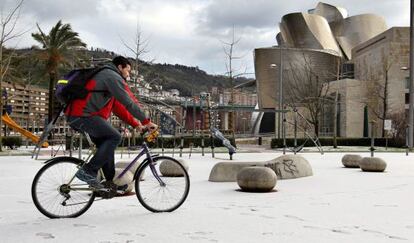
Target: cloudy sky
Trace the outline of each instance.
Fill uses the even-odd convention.
[[[18,24],[18,29],[29,29],[28,33],[24,35],[17,42],[9,42],[9,46],[29,47],[36,43],[31,38],[30,33],[37,31],[36,22],[46,32],[61,19],[65,23],[70,23],[75,31],[79,33],[82,40],[90,47],[100,47],[124,55],[133,56],[122,43],[121,38],[132,45],[136,30],[137,22],[140,26],[142,35],[148,40],[148,53],[143,57],[147,60],[154,60],[159,63],[181,64],[191,66],[196,66],[212,74],[224,74],[226,69],[222,41],[230,41],[233,25],[235,29],[235,36],[241,40],[235,48],[235,55],[243,57],[237,65],[243,69],[247,68],[249,72],[254,72],[253,63],[253,48],[275,45],[275,35],[279,30],[278,24],[283,15],[293,12],[304,12],[316,6],[319,1],[305,0],[157,0],[25,0]],[[372,13],[383,16],[386,20],[388,26],[409,26],[409,0],[331,0],[327,3],[347,8],[349,16],[365,13]],[[4,16],[15,5],[17,0],[0,0],[0,7]]]

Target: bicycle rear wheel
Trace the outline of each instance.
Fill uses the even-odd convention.
[[[33,202],[39,211],[46,216],[50,218],[71,218],[80,216],[89,209],[95,198],[95,194],[86,183],[79,180],[74,176],[84,161],[71,157],[58,157],[49,161],[46,165],[41,168],[34,178],[31,189]]]
[[[173,158],[165,156],[153,157],[154,164],[153,168],[148,161],[138,169],[135,176],[135,190],[138,199],[143,206],[150,211],[155,212],[169,212],[173,211],[182,205],[188,196],[190,186],[190,182],[188,174],[182,164]]]

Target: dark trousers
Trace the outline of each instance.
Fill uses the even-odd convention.
[[[114,176],[115,171],[114,162],[114,158],[115,150],[121,141],[121,134],[114,128],[113,128],[109,122],[101,117],[97,116],[90,117],[68,117],[68,121],[71,127],[75,130],[88,133],[92,141],[96,144],[97,148],[96,152],[89,162],[82,167],[90,174],[96,176],[99,171],[102,167],[106,180],[112,180]]]

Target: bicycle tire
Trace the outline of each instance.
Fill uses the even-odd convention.
[[[155,170],[162,180],[166,185],[162,187],[153,174],[150,167],[150,162],[146,161],[136,172],[135,177],[135,189],[136,195],[140,203],[148,210],[155,213],[164,212],[172,212],[181,206],[185,201],[189,193],[190,185],[190,181],[188,173],[182,164],[172,157],[164,156],[159,156],[152,158],[156,163]],[[151,201],[152,195],[147,193],[154,193],[152,192],[147,192],[145,188],[153,188],[153,191],[157,191],[158,193],[162,193],[166,196],[171,193],[171,189],[176,190],[179,194],[176,201],[166,204],[161,201],[167,197],[160,197],[160,194],[154,199],[161,199],[158,201]],[[171,165],[178,170],[179,176],[163,175],[160,171],[161,164],[168,160]],[[165,206],[156,206],[155,203],[163,203]],[[178,187],[181,183],[182,187]]]
[[[44,215],[50,218],[74,218],[80,216],[88,210],[94,201],[95,197],[95,192],[86,190],[78,192],[74,190],[69,190],[66,194],[71,195],[69,200],[69,205],[61,203],[61,207],[59,204],[55,204],[54,208],[49,209],[44,200],[55,194],[55,203],[65,198],[62,194],[62,187],[65,181],[69,181],[73,177],[77,170],[85,161],[71,157],[58,157],[50,160],[39,170],[33,180],[31,189],[32,199],[37,209]],[[46,194],[46,191],[42,192],[42,186],[46,190],[45,184],[49,184],[51,184],[49,189],[51,194],[43,196],[42,193]],[[80,195],[85,197],[85,200],[78,203],[73,202],[75,197]],[[80,181],[75,177],[73,182],[78,182],[81,187],[89,188],[86,183]],[[71,209],[71,213],[66,213],[65,207],[69,207],[66,209]],[[58,211],[53,213],[52,211],[55,207]],[[73,193],[73,197],[70,193],[75,191],[77,194]],[[66,170],[63,172],[63,167]],[[82,205],[79,207],[76,205]]]

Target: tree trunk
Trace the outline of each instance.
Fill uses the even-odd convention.
[[[49,123],[51,122],[53,118],[54,104],[54,89],[56,76],[55,73],[49,73],[50,80],[49,81],[49,90],[48,99],[49,97],[48,106],[48,119],[47,123]]]
[[[46,124],[48,124],[53,120],[54,106],[54,89],[55,85],[56,75],[54,72],[50,72],[52,73],[49,73],[50,80],[49,81],[49,90],[48,99],[49,97],[48,106],[48,119]],[[53,133],[50,133],[48,137],[49,140],[53,138]]]
[[[0,119],[0,152],[2,152],[3,142],[3,138],[2,134],[3,124],[2,119]],[[3,102],[3,97],[1,83],[0,84],[0,90],[1,94],[0,103],[0,107],[1,115],[3,115],[3,105],[4,107]]]
[[[319,137],[319,122],[317,119],[314,124],[314,132],[317,137]]]
[[[387,101],[388,95],[388,70],[386,70],[385,75],[384,91],[383,96],[383,108],[382,117],[383,121],[382,132],[382,136],[384,139],[385,135],[385,126],[384,128],[385,122],[386,117],[387,118],[388,100]]]
[[[333,128],[334,126],[333,133],[333,148],[337,148],[337,123],[338,117],[337,119],[338,107],[338,95],[339,95],[338,91],[336,91],[334,105],[334,117]]]

